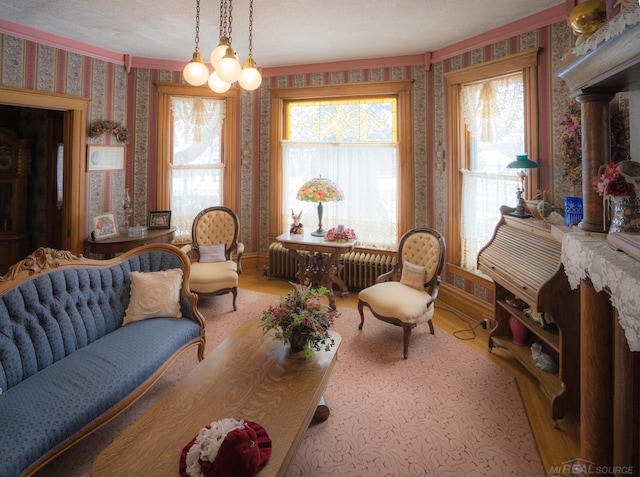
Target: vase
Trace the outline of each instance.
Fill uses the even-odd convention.
[[[308,340],[308,336],[302,333],[294,332],[291,335],[289,340],[290,344],[290,352],[295,353],[299,352],[303,350],[307,347]]]
[[[582,220],[583,216],[583,199],[580,197],[564,197],[565,221],[565,226],[577,225]]]
[[[640,233],[640,198],[633,196],[610,196],[612,212],[611,226],[610,224],[609,233],[617,232],[636,233]]]
[[[513,316],[510,316],[509,323],[512,334],[513,339],[513,343],[519,346],[523,346],[526,345],[526,342],[529,331],[527,327],[523,323]]]

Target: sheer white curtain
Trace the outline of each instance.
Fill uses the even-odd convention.
[[[472,271],[476,269],[476,263],[478,252],[490,239],[500,218],[500,206],[507,204],[511,204],[515,206],[516,192],[520,183],[520,178],[516,176],[498,175],[462,170],[463,182],[462,213],[462,267]]]
[[[296,201],[297,190],[307,181],[318,176],[333,180],[344,191],[345,201],[339,202],[323,203],[323,228],[327,229],[340,224],[354,229],[361,245],[378,246],[382,247],[394,245],[397,241],[398,192],[397,177],[398,144],[334,143],[295,143],[282,141],[284,207],[281,219],[285,230],[289,229],[292,209],[297,213],[303,211],[302,222],[306,230],[314,230],[318,228],[317,203]]]
[[[500,218],[499,208],[503,205],[516,205],[516,192],[520,179],[516,174],[516,170],[506,169],[507,164],[515,160],[515,156],[524,152],[524,85],[522,73],[519,73],[475,83],[463,85],[461,89],[461,112],[471,139],[469,164],[471,170],[463,170],[462,193],[461,242],[462,249],[461,267],[476,272],[477,253],[490,239]]]
[[[483,142],[494,142],[507,135],[515,128],[519,128],[522,124],[524,111],[524,91],[522,73],[510,75],[476,83],[464,85],[461,90],[461,104],[462,114],[467,128],[473,137]]]
[[[208,98],[173,96],[171,102],[174,123],[173,152],[171,167],[171,197],[172,225],[176,227],[176,236],[178,240],[190,238],[193,219],[202,210],[208,207],[222,204],[224,166],[221,160],[222,125],[225,113],[225,101]]]

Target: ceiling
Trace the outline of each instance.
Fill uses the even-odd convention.
[[[254,0],[253,57],[258,66],[263,68],[417,54],[435,51],[558,5],[564,4],[566,0]],[[117,53],[152,59],[188,61],[194,52],[196,0],[0,0],[0,18]],[[211,50],[218,44],[220,8],[219,0],[201,0],[200,25],[200,50],[206,63]],[[232,12],[232,43],[243,65],[247,55],[249,0],[234,0]]]

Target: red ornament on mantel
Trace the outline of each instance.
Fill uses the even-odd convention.
[[[610,21],[621,12],[621,7],[620,0],[605,0],[606,4],[607,21]]]

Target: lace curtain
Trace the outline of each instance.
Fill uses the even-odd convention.
[[[296,213],[303,211],[301,221],[308,232],[318,228],[317,203],[297,201],[296,197],[297,191],[307,180],[320,176],[333,180],[344,191],[345,201],[323,203],[323,228],[327,230],[331,227],[341,224],[354,229],[361,245],[385,247],[395,245],[397,241],[398,192],[397,177],[398,145],[394,143],[382,144],[352,143],[320,143],[282,142],[283,170],[283,211],[281,219],[286,231],[290,229],[292,209]]]
[[[198,142],[202,140],[203,136],[208,134],[207,131],[220,130],[224,119],[225,111],[225,102],[217,99],[197,97],[177,97],[175,96],[171,98],[171,106],[175,124],[181,124],[180,129],[184,135],[183,142],[189,142],[194,141]]]
[[[462,211],[462,254],[461,267],[471,271],[476,271],[477,256],[480,250],[490,239],[501,216],[499,208],[505,204],[515,203],[516,197],[516,191],[520,183],[520,178],[516,176],[498,175],[462,170],[463,184]]]
[[[176,227],[175,237],[179,241],[186,241],[190,239],[193,220],[198,213],[207,207],[222,204],[224,166],[221,160],[222,142],[222,129],[225,113],[225,104],[224,100],[196,97],[181,97],[175,96],[170,99],[173,116],[173,151],[171,165],[171,194],[172,226]]]
[[[477,138],[484,142],[492,142],[496,141],[513,129],[515,125],[522,122],[524,114],[524,97],[522,73],[516,74],[462,86],[460,99],[462,115],[469,131],[473,137]]]

